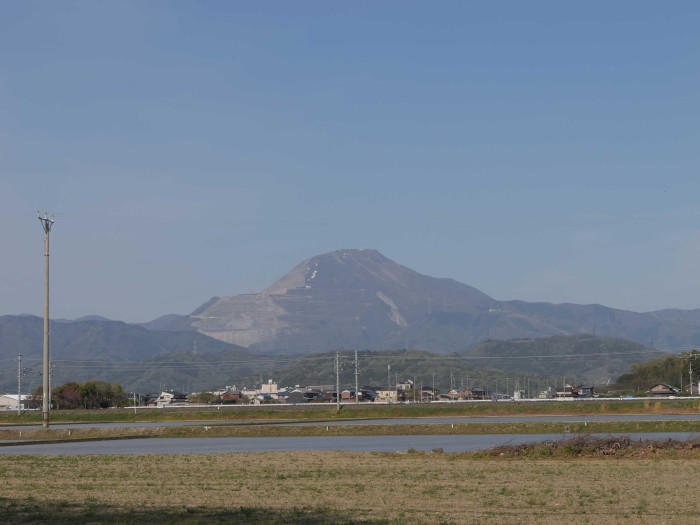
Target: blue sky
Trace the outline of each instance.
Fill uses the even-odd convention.
[[[171,2],[22,2],[0,3],[0,313],[42,312],[42,236],[34,210],[47,208],[57,219],[52,241],[52,313],[61,318],[95,313],[136,322],[170,312],[187,313],[212,296],[249,292],[266,287],[306,257],[341,248],[375,248],[400,263],[430,275],[455,277],[497,298],[602,304],[641,311],[667,307],[700,308],[699,104],[700,6],[697,2]]]

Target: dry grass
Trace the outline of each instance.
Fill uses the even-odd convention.
[[[255,419],[260,420],[319,420],[334,419],[461,416],[558,415],[636,414],[694,414],[700,412],[700,399],[675,400],[671,399],[655,400],[633,400],[600,399],[583,401],[551,402],[482,402],[471,403],[376,405],[372,403],[350,404],[343,405],[337,412],[334,404],[320,405],[265,405],[259,406],[241,405],[201,408],[185,407],[161,409],[140,409],[134,413],[132,409],[60,410],[51,411],[52,422],[124,422],[147,421],[230,421]],[[42,415],[38,412],[25,412],[21,417],[10,411],[0,412],[0,421],[3,425],[41,423]]]
[[[454,423],[359,425],[346,424],[340,425],[209,425],[192,425],[165,427],[124,427],[92,428],[78,427],[69,429],[43,428],[0,430],[0,440],[61,440],[151,437],[286,437],[333,436],[412,435],[487,434],[564,434],[655,432],[700,432],[700,420],[681,420],[677,421],[603,421],[583,423],[543,422]]]
[[[700,519],[698,475],[700,468],[698,455],[684,455],[685,460],[624,458],[620,459],[479,459],[467,454],[295,452],[291,453],[239,453],[208,455],[84,456],[0,456],[0,485],[4,499],[0,499],[0,513],[7,522],[82,523],[86,522],[291,523],[525,523],[697,523]]]

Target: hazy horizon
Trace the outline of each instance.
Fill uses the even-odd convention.
[[[698,152],[698,4],[694,2],[542,3],[537,10],[523,3],[341,4],[321,2],[256,4],[143,2],[7,2],[0,6],[0,57],[0,237],[2,244],[0,314],[42,314],[42,232],[34,213],[38,208],[56,215],[51,262],[52,317],[70,319],[90,314],[139,323],[170,313],[187,314],[211,297],[262,290],[306,258],[341,248],[374,248],[393,260],[423,274],[456,279],[500,300],[594,303],[637,311],[700,307],[700,277],[695,267],[700,251]]]

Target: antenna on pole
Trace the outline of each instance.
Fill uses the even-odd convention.
[[[50,396],[49,388],[50,390],[49,378],[50,374],[49,363],[49,237],[55,221],[53,215],[49,217],[48,213],[44,212],[43,218],[41,212],[37,211],[37,217],[41,223],[45,236],[44,242],[45,250],[45,275],[44,298],[44,328],[43,359],[43,383],[42,410],[43,428],[49,428]]]

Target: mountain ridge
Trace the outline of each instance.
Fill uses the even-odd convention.
[[[442,353],[458,351],[488,339],[505,339],[586,333],[627,338],[648,346],[658,346],[675,352],[700,343],[700,310],[668,310],[640,313],[593,304],[530,302],[518,300],[498,300],[473,287],[450,278],[437,278],[421,274],[395,262],[373,249],[343,249],[315,256],[302,261],[289,272],[260,292],[212,298],[193,312],[184,322],[201,333],[254,351],[278,354],[320,352],[339,347],[378,348],[413,348]]]

